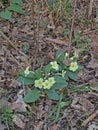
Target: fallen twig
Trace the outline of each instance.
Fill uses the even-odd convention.
[[[69,39],[70,39],[69,50],[69,54],[71,50],[72,40],[72,35],[74,27],[75,17],[75,13],[77,12],[75,12],[77,4],[77,0],[75,0],[74,3],[73,15],[72,20],[71,29]]]
[[[40,13],[40,7],[38,1],[33,0],[32,3],[31,9],[32,13],[32,15],[31,19],[33,23],[33,29],[34,35],[33,33],[34,41],[34,47],[35,49],[33,57],[34,58],[33,65],[33,70],[34,68],[34,67],[37,61],[39,49],[39,30],[40,20],[40,16],[39,11]],[[37,20],[35,23],[35,13],[37,14]],[[37,12],[34,11],[36,10],[34,10],[36,5],[37,5]],[[36,24],[36,22],[37,22],[37,23]],[[32,58],[31,57],[31,59],[32,59]]]
[[[98,115],[98,110],[90,116],[85,120],[83,121],[82,126],[85,126],[91,121]]]
[[[13,44],[9,38],[0,30],[0,33],[3,38],[8,41],[9,44],[18,52],[22,55],[26,57],[27,56],[14,45]]]
[[[91,94],[90,95],[98,97],[98,93],[96,93],[91,91],[87,94]]]
[[[66,46],[70,43],[66,43],[65,41],[58,39],[46,38],[45,39],[46,41],[50,41],[51,44],[51,42],[62,45],[66,45]]]
[[[88,17],[89,19],[92,13],[92,11],[94,0],[90,0],[89,9],[88,13]]]

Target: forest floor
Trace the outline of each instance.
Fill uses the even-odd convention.
[[[34,16],[30,14],[32,12],[31,5],[31,1],[24,0],[23,9],[26,13],[22,15],[15,13],[14,12],[11,21],[0,18],[0,107],[0,120],[0,130],[98,130],[98,1],[94,1],[92,7],[89,6],[90,4],[89,0],[83,0],[78,2],[76,8],[74,4],[73,9],[73,16],[71,12],[69,7],[69,12],[62,10],[62,14],[59,10],[56,14],[47,7],[46,3],[42,1],[38,3],[41,7],[36,7]],[[30,68],[36,70],[42,63],[46,64],[51,61],[56,51],[60,50],[66,53],[70,50],[71,54],[76,51],[79,57],[78,63],[85,68],[79,72],[77,82],[70,81],[70,85],[74,87],[74,92],[69,94],[64,101],[72,99],[72,102],[68,105],[63,106],[61,111],[57,122],[53,124],[52,123],[55,117],[56,111],[54,113],[47,121],[44,120],[45,118],[55,106],[56,102],[50,100],[45,97],[40,98],[36,103],[28,104],[20,100],[19,96],[24,88],[22,84],[18,83],[17,79],[19,75],[20,70],[24,70],[26,67],[30,66]],[[35,30],[36,34],[34,36],[34,21],[33,16],[35,19]],[[7,111],[9,111],[10,118],[8,118]],[[36,48],[38,52],[36,56],[35,52]],[[89,91],[87,88],[90,86]],[[89,13],[86,14],[87,10]],[[38,43],[38,46],[35,44]],[[30,86],[27,87],[30,89]],[[4,5],[5,7],[8,5]],[[54,10],[56,9],[54,6]]]

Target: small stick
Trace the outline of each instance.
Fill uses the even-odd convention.
[[[88,18],[90,18],[92,11],[94,0],[90,0],[89,9],[88,14]]]
[[[34,47],[35,49],[34,54],[33,58],[34,56],[33,66],[33,70],[35,66],[35,65],[37,62],[38,55],[39,49],[39,31],[40,17],[40,13],[39,15],[40,11],[39,1],[37,1],[33,0],[32,2],[32,6],[31,11],[32,9],[32,15],[31,19],[33,23],[33,30],[34,34],[33,32],[34,42]],[[37,7],[37,11],[36,13],[34,9],[36,5]],[[37,14],[37,19],[35,23],[35,20],[35,14]]]
[[[91,121],[98,115],[98,110],[90,116],[85,120],[83,121],[82,126],[85,126]]]
[[[22,52],[14,45],[13,44],[9,38],[0,30],[0,33],[3,38],[8,41],[11,46],[18,52],[22,55],[26,57],[26,55]]]
[[[77,3],[77,0],[75,0],[74,5],[73,14],[72,21],[70,34],[69,39],[70,39],[69,50],[69,54],[71,50],[72,40],[72,35],[74,27],[75,17],[75,11]]]

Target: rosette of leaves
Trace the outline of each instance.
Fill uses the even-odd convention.
[[[43,92],[47,95],[49,99],[54,100],[59,100],[59,94],[57,92],[58,90],[63,88],[66,87],[67,87],[67,83],[65,79],[62,77],[58,76],[54,76],[55,82],[55,83],[52,87],[52,88],[48,90],[48,89],[43,90],[45,89],[43,89],[35,88],[34,85],[35,80],[42,78],[44,78],[44,73],[48,73],[47,72],[47,69],[46,72],[44,71],[46,70],[42,71],[39,67],[35,72],[31,71],[30,72],[28,75],[24,75],[26,74],[23,72],[20,73],[20,78],[19,76],[18,81],[24,85],[25,86],[32,85],[32,90],[31,90],[25,95],[24,100],[25,102],[30,103],[34,102],[39,99],[39,98]]]
[[[34,102],[40,98],[41,94],[43,94],[44,92],[45,96],[46,94],[48,98],[52,100],[56,100],[58,101],[60,97],[59,92],[59,90],[61,90],[67,87],[68,85],[67,79],[68,80],[70,79],[76,81],[78,76],[77,73],[80,69],[82,67],[78,66],[78,69],[75,71],[74,72],[70,70],[70,67],[65,64],[65,60],[67,60],[65,56],[65,53],[61,51],[57,51],[55,54],[53,62],[54,61],[56,61],[58,66],[58,70],[54,68],[52,68],[51,62],[48,64],[34,71],[30,70],[30,71],[28,70],[26,75],[24,70],[20,74],[20,78],[19,76],[18,81],[24,85],[25,86],[31,85],[32,87],[30,91],[28,92],[27,93],[24,97],[24,101],[28,103],[30,103]],[[53,77],[55,81],[55,83],[48,89],[44,89],[44,87],[39,88],[34,86],[35,85],[35,81],[40,79],[40,78],[44,80],[44,81],[48,79],[49,77]],[[73,61],[75,60],[76,62],[76,58],[74,56]],[[64,73],[62,75],[62,72],[66,72]]]

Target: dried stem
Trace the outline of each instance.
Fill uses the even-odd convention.
[[[71,50],[72,40],[72,35],[74,27],[75,17],[75,11],[77,4],[77,0],[75,0],[74,3],[73,15],[72,20],[71,28],[70,35],[69,40],[70,38],[69,50],[69,54]]]
[[[35,3],[35,0],[32,0],[32,16],[33,28],[34,34],[33,32],[34,40],[34,44],[35,42],[34,46],[35,50],[34,53],[34,57],[33,68],[34,70],[35,63],[36,65],[38,55],[39,47],[39,20],[40,22],[39,17],[39,9],[38,2]],[[36,26],[35,17],[35,10],[34,12],[35,6],[37,3],[37,12],[38,10],[37,19],[37,24]]]
[[[92,13],[92,11],[94,0],[90,0],[89,9],[88,13],[88,17],[89,19]]]
[[[83,121],[82,126],[86,126],[88,123],[98,116],[98,110],[90,116],[85,120]]]

